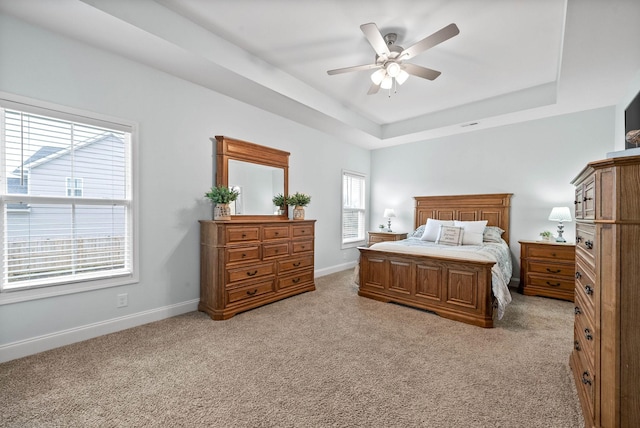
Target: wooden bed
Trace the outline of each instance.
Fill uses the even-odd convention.
[[[494,305],[491,284],[491,268],[496,263],[487,261],[454,260],[450,258],[403,254],[360,247],[359,283],[359,295],[386,302],[394,302],[434,312],[443,317],[486,328],[494,327]],[[487,226],[498,226],[505,231],[502,237],[509,244],[509,215],[511,194],[483,194],[469,195],[415,197],[415,228],[426,223],[427,219],[472,221],[487,220]]]

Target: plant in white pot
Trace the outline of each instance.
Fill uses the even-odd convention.
[[[293,220],[304,220],[305,212],[304,208],[309,204],[311,200],[311,196],[302,193],[296,192],[295,194],[288,196],[287,201],[288,205],[294,206],[293,215]]]
[[[214,220],[231,220],[231,211],[228,203],[235,201],[238,197],[240,193],[236,190],[225,186],[220,185],[211,188],[205,195],[211,202],[215,204],[214,209]]]

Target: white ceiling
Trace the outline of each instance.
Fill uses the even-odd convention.
[[[259,0],[0,0],[0,11],[122,55],[367,148],[377,148],[554,115],[617,104],[640,72],[640,0],[631,0]],[[375,21],[382,33],[397,32],[398,44],[406,48],[452,22],[458,25],[461,34],[409,60],[413,63],[443,72],[434,82],[413,76],[393,94],[381,89],[377,95],[368,95],[370,70],[329,76],[327,70],[374,62],[374,53],[358,26]]]

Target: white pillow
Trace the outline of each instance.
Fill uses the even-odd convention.
[[[465,230],[464,231],[462,245],[481,245],[483,242],[483,233],[486,226],[488,222],[487,220],[481,221],[454,221],[454,226],[461,227]]]
[[[440,220],[428,218],[425,226],[423,235],[420,240],[436,242],[440,229],[440,226],[454,226],[454,220]]]
[[[464,231],[463,227],[445,226],[440,226],[440,231],[437,239],[436,244],[457,246],[461,245],[463,239]]]

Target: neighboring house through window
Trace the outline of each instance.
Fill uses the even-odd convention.
[[[342,210],[342,247],[350,247],[360,245],[365,241],[365,217],[366,212],[365,205],[365,176],[359,173],[348,171],[342,171],[342,185],[343,183],[342,196],[343,201]]]
[[[4,182],[1,187],[2,229],[2,278],[0,283],[1,299],[4,292],[26,290],[52,286],[62,287],[84,283],[83,289],[123,284],[135,281],[134,205],[132,183],[132,125],[120,124],[83,114],[79,115],[21,103],[0,98],[1,125],[2,175]]]

